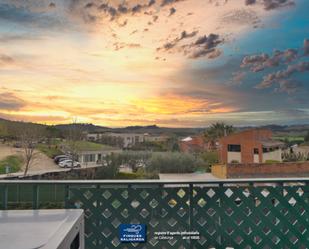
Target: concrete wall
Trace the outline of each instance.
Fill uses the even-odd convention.
[[[243,162],[241,160],[241,152],[227,152],[227,162],[230,163],[235,162],[235,161],[239,163]]]
[[[267,161],[268,160],[273,160],[277,161],[282,162],[282,150],[280,149],[275,151],[264,153],[263,154],[263,163]]]
[[[227,165],[223,165],[224,164],[220,165],[212,165],[211,170],[212,175],[213,175],[218,178],[226,179],[227,177]]]
[[[54,180],[81,180],[94,179],[94,175],[95,177],[97,170],[101,167],[91,167],[87,168],[80,168],[68,169],[64,169],[60,171],[56,171],[43,173],[31,173],[31,172],[25,177],[22,175],[16,176],[12,175],[12,176],[1,177],[1,180],[18,180],[16,179],[23,180]]]

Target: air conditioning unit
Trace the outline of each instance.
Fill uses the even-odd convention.
[[[0,249],[34,249],[38,248],[43,249],[84,249],[84,223],[83,210],[77,209],[61,209],[57,210],[18,210],[0,211]]]

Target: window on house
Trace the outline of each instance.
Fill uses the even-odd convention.
[[[270,152],[269,148],[263,148],[263,153],[267,153]]]
[[[259,149],[258,148],[254,148],[254,154],[259,154]]]
[[[84,162],[94,162],[95,160],[95,154],[88,154],[84,155]]]
[[[241,152],[241,145],[233,144],[228,144],[228,151],[231,152]]]

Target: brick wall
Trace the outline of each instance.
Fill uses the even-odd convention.
[[[241,163],[253,163],[253,155],[254,157],[253,151],[256,147],[259,151],[259,160],[261,163],[262,159],[262,145],[259,141],[259,140],[264,139],[270,139],[272,136],[272,132],[268,130],[252,129],[253,130],[249,130],[229,135],[229,136],[224,137],[219,140],[220,147],[219,151],[220,161],[222,163],[227,163],[228,161],[227,154],[227,148],[228,144],[237,144],[241,145]]]
[[[307,162],[299,162],[281,163],[265,164],[267,163],[259,164],[230,164],[226,166],[226,178],[257,178],[264,177],[262,178],[283,177],[309,177],[309,161]]]

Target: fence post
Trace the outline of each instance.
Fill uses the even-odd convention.
[[[3,193],[2,198],[3,208],[5,211],[8,207],[8,185],[3,185]]]
[[[33,209],[38,209],[39,205],[39,195],[38,197],[39,193],[39,188],[38,184],[34,184],[33,187]]]
[[[189,183],[189,194],[190,192],[189,197],[189,232],[191,232],[193,228],[193,197],[194,193],[193,184],[191,183]],[[190,235],[190,249],[194,248],[193,247],[193,243]]]
[[[69,207],[69,185],[65,184],[64,188],[65,192],[65,198],[64,203],[65,209],[68,209]]]

